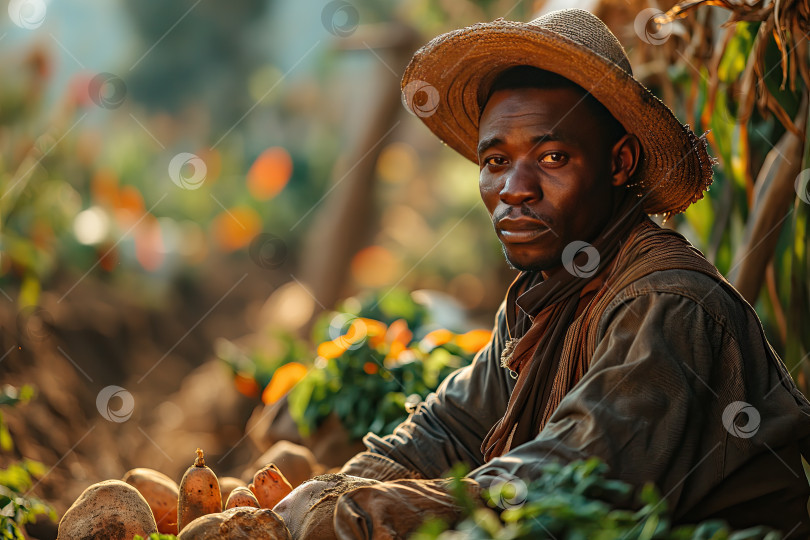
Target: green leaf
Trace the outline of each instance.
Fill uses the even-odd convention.
[[[467,469],[464,465],[455,466],[449,475],[453,480],[449,491],[456,497],[458,506],[463,509],[461,522],[451,528],[431,522],[420,528],[417,538],[421,540],[447,540],[461,537],[474,539],[519,540],[555,538],[570,540],[642,540],[726,540],[731,538],[743,540],[768,538],[772,531],[763,527],[739,532],[737,537],[731,537],[727,526],[723,521],[711,520],[700,524],[674,528],[656,489],[650,485],[642,490],[638,501],[646,504],[637,513],[614,508],[606,501],[582,495],[590,490],[581,484],[596,487],[608,482],[619,482],[605,477],[606,469],[605,464],[596,459],[574,462],[563,466],[553,463],[543,466],[537,479],[528,486],[525,502],[499,512],[470,499],[460,480]],[[483,498],[492,497],[494,501],[506,499],[510,494],[501,495],[486,489],[482,494]]]
[[[746,62],[751,52],[759,23],[752,23],[741,21],[734,26],[733,34],[721,59],[717,72],[719,80],[726,83],[732,83],[738,80],[745,68]]]
[[[791,248],[790,275],[791,300],[788,313],[788,333],[786,346],[785,363],[790,367],[794,367],[801,363],[810,350],[810,290],[807,280],[807,276],[810,269],[810,252],[807,248],[807,244],[810,239],[810,205],[801,197],[797,197],[794,208],[792,228],[793,240]],[[806,137],[801,170],[806,172],[810,167],[810,137]],[[807,192],[808,186],[802,186]],[[810,110],[807,117],[810,121]],[[806,384],[803,390],[807,392]]]
[[[13,441],[11,435],[6,426],[1,420],[0,422],[0,449],[7,452],[13,450]]]
[[[27,273],[24,278],[21,285],[18,300],[20,307],[34,306],[38,304],[41,290],[41,285],[39,280],[34,273]]]
[[[36,392],[34,387],[30,385],[24,385],[18,389],[11,385],[6,384],[0,388],[0,406],[5,405],[15,405],[19,403],[24,403],[33,398]]]

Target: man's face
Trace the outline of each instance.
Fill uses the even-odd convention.
[[[509,263],[517,269],[537,271],[550,270],[561,264],[561,255],[566,245],[575,240],[590,242],[604,229],[611,215],[616,188],[612,184],[612,146],[583,97],[583,93],[575,88],[543,89],[528,88],[496,91],[487,102],[480,121],[478,150],[480,170],[479,189]]]

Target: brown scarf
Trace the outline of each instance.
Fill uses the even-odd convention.
[[[629,284],[655,271],[671,269],[685,269],[698,271],[724,281],[714,266],[679,233],[659,227],[632,205],[636,201],[628,200],[614,214],[621,217],[592,243],[601,257],[597,272],[592,278],[579,278],[564,269],[557,270],[545,280],[535,284],[539,274],[525,273],[518,277],[508,293],[513,297],[520,292],[528,291],[515,301],[530,315],[531,325],[525,332],[517,321],[509,323],[510,333],[523,336],[508,343],[502,359],[504,366],[517,373],[517,380],[504,415],[491,429],[483,441],[481,449],[486,462],[537,436],[568,391],[580,380],[587,370],[598,340],[597,328],[604,311],[617,294]]]

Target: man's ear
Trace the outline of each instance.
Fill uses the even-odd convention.
[[[636,136],[632,134],[625,134],[615,143],[612,149],[612,185],[617,187],[626,184],[632,177],[638,165],[641,151],[640,144]]]

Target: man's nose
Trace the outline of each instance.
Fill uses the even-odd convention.
[[[508,205],[516,206],[529,201],[538,200],[542,198],[542,193],[536,164],[528,163],[524,160],[520,160],[515,163],[505,176],[503,186],[499,194],[501,200]]]

